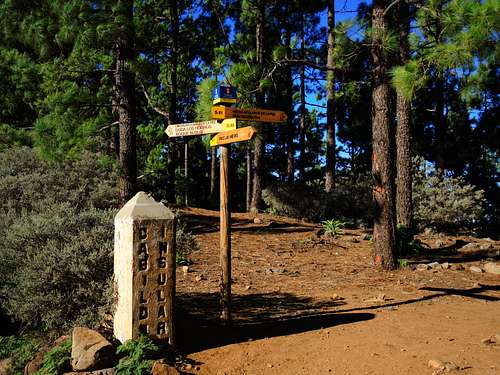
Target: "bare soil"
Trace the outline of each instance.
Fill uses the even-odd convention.
[[[418,257],[410,259],[408,266],[392,272],[378,271],[371,263],[370,230],[345,230],[345,234],[337,238],[324,237],[318,226],[286,218],[260,214],[256,224],[251,214],[233,214],[232,240],[233,326],[225,326],[218,320],[219,249],[218,212],[197,209],[182,210],[183,219],[189,223],[200,247],[189,256],[193,263],[187,272],[180,266],[177,271],[178,318],[177,323],[177,344],[190,363],[184,367],[185,373],[222,375],[239,374],[439,374],[448,371],[464,374],[500,374],[500,335],[500,305],[500,275],[471,272],[470,266],[482,267],[486,261],[500,262],[500,242],[472,237],[431,234],[417,236],[429,248]],[[450,264],[448,269],[415,270],[416,264],[435,262]],[[448,369],[428,366],[431,359],[448,365]]]

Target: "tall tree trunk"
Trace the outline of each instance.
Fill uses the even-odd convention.
[[[327,71],[326,78],[327,104],[327,139],[326,162],[325,189],[326,192],[330,192],[333,190],[335,183],[335,175],[336,157],[335,152],[336,148],[335,129],[335,105],[334,101],[335,91],[335,75],[333,70],[334,64],[334,49],[335,35],[334,31],[335,25],[335,9],[334,0],[328,0],[328,35],[327,58],[327,66],[330,70]]]
[[[446,132],[447,128],[446,123],[446,118],[444,110],[445,104],[445,100],[444,96],[445,90],[444,77],[438,75],[440,74],[436,72],[437,76],[435,82],[436,111],[435,114],[435,124],[436,138],[435,142],[436,148],[436,165],[438,172],[443,173],[446,168],[445,141],[446,143]]]
[[[248,213],[251,209],[252,197],[252,186],[253,188],[252,181],[253,183],[252,176],[252,154],[251,149],[248,145],[246,148],[246,210]]]
[[[386,270],[395,269],[396,265],[395,246],[395,213],[393,195],[393,169],[391,163],[393,154],[391,138],[390,103],[390,90],[388,73],[389,63],[383,44],[384,36],[388,31],[384,12],[389,3],[385,0],[374,0],[373,4],[372,27],[373,31],[372,44],[372,53],[374,65],[373,76],[372,111],[372,134],[373,138],[372,173],[374,178],[373,195],[374,209],[374,237],[373,258],[376,265]]]
[[[306,116],[305,93],[305,64],[301,64],[300,69],[300,120],[299,143],[299,169],[300,179],[303,181],[305,178],[305,146],[306,124]],[[305,26],[304,13],[302,13],[301,18],[301,59],[305,61]]]
[[[261,206],[262,192],[262,176],[263,170],[262,166],[265,149],[264,128],[261,123],[257,123],[258,132],[255,139],[254,144],[253,177],[253,185],[252,198],[250,210],[252,212],[257,212]],[[264,61],[264,19],[265,7],[263,1],[259,1],[257,5],[256,12],[256,62],[262,70]],[[257,107],[262,107],[264,103],[264,92],[259,91],[256,96]]]
[[[177,76],[178,54],[179,15],[178,14],[178,0],[169,0],[170,10],[170,17],[172,28],[171,37],[172,49],[171,47],[170,70],[170,85],[168,109],[169,119],[170,124],[177,122]],[[180,159],[177,156],[177,150],[175,139],[171,138],[169,140],[169,147],[167,159],[167,200],[171,203],[175,203],[175,177],[176,161]]]
[[[396,202],[397,224],[403,226],[408,229],[412,228],[413,211],[412,204],[412,174],[411,151],[411,102],[399,91],[397,91],[397,101],[396,105],[397,119],[396,137],[397,169],[397,183]],[[408,39],[410,24],[409,5],[407,1],[401,0],[399,6],[399,57],[401,66],[407,63],[409,55],[409,44]]]
[[[294,182],[294,140],[295,130],[293,118],[293,86],[292,67],[289,63],[286,68],[286,110],[288,118],[287,119],[287,148],[286,153],[287,163],[286,178],[289,183]],[[292,60],[291,35],[291,26],[289,20],[287,20],[287,24],[285,32],[286,54],[287,59]]]
[[[131,29],[133,24],[133,1],[129,0],[119,0],[117,6],[117,12],[119,12],[124,22],[119,25],[120,31],[115,42],[115,62],[114,83],[113,92],[114,96],[113,101],[116,105],[115,110],[118,118],[119,130],[119,149],[118,151],[121,174],[119,180],[119,188],[120,200],[123,205],[136,193],[137,187],[136,133],[134,117],[134,78],[133,73],[128,70],[127,64],[127,60],[133,59],[134,55],[133,46],[133,37]]]

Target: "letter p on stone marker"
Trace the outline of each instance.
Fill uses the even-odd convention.
[[[172,211],[143,192],[139,192],[129,201],[122,208],[115,217],[114,266],[115,293],[117,297],[113,324],[115,337],[122,342],[132,339],[137,339],[140,333],[147,332],[148,336],[154,339],[167,341],[170,345],[174,345],[173,304],[175,293],[175,239],[176,219]],[[159,308],[158,295],[162,296],[162,314],[156,314]],[[160,265],[157,259],[165,259]]]

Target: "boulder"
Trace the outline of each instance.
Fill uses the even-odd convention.
[[[109,367],[113,361],[114,349],[110,342],[105,339],[100,333],[85,327],[77,327],[73,329],[72,340],[71,363],[73,371],[90,371]]]
[[[500,263],[490,262],[483,264],[483,268],[485,272],[493,274],[500,275]]]
[[[180,373],[176,368],[168,365],[168,364],[161,362],[156,362],[153,364],[152,371],[152,375],[179,375]]]

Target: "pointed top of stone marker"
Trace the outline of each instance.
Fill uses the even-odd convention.
[[[115,220],[126,219],[174,219],[175,215],[172,211],[161,203],[156,201],[149,195],[142,191],[139,192],[122,207],[115,217]]]

